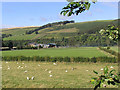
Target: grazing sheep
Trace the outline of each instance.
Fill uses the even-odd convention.
[[[73,66],[72,70],[74,70],[78,68],[74,68]]]
[[[29,76],[28,78],[27,76],[27,80],[30,80]]]
[[[27,70],[24,72],[27,73]]]
[[[53,63],[53,65],[58,65],[55,63]]]
[[[40,66],[39,63],[38,66]]]
[[[52,75],[49,76],[52,77]]]
[[[45,71],[48,71],[48,69],[45,69]]]
[[[67,70],[64,72],[69,72]]]
[[[52,71],[49,71],[49,73],[52,73]]]
[[[35,77],[34,76],[30,79],[34,80]]]

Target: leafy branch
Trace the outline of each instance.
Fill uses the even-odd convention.
[[[70,16],[76,14],[74,15],[78,15],[80,13],[84,12],[85,10],[89,10],[89,9],[91,5],[91,3],[87,0],[81,0],[77,2],[71,1],[73,2],[69,2],[69,4],[63,8],[60,14],[66,16],[64,15]],[[92,3],[95,3],[96,1],[97,0],[92,0]]]
[[[103,73],[101,76],[99,72],[98,74],[98,72],[93,70],[94,73],[98,75],[98,77],[93,77],[91,81],[90,82],[95,85],[94,90],[96,90],[98,88],[103,87],[107,87],[109,85],[118,85],[119,82],[120,84],[120,74],[116,73],[116,70],[114,69],[113,68],[110,72],[109,70],[107,66],[105,68],[104,66]]]

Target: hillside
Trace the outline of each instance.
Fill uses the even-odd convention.
[[[89,34],[93,34],[97,31],[98,31],[103,28],[106,28],[107,25],[113,25],[113,24],[117,26],[118,20],[99,20],[95,21],[84,22],[76,23],[71,23],[59,25],[52,25],[48,24],[47,23],[47,27],[45,27],[46,25],[42,26],[45,28],[39,27],[30,27],[20,28],[4,29],[2,30],[3,40],[31,40],[49,38],[53,38],[53,37],[58,39],[59,38],[63,38],[61,37],[68,38],[69,38],[73,36],[79,36],[81,34],[85,33]],[[31,33],[28,33],[29,32]]]

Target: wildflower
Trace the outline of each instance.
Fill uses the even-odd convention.
[[[88,71],[87,69],[86,71]]]
[[[109,68],[114,68],[112,66]]]
[[[64,72],[69,72],[67,70]]]
[[[100,69],[103,70],[103,68]]]
[[[38,66],[40,66],[39,63]]]
[[[105,83],[104,85],[103,83],[103,87],[106,87]]]
[[[92,79],[91,82],[94,82],[96,80]]]

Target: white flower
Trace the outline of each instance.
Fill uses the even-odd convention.
[[[114,68],[112,66],[109,68]]]
[[[21,68],[23,68],[22,66]]]
[[[103,68],[100,69],[103,70]]]
[[[87,69],[86,71],[88,71]]]
[[[40,66],[39,63],[38,66]]]
[[[52,73],[52,71],[49,71],[49,73]]]
[[[22,64],[24,64],[23,62]]]
[[[52,75],[49,76],[52,77]]]
[[[11,67],[8,67],[8,71],[10,68]]]

